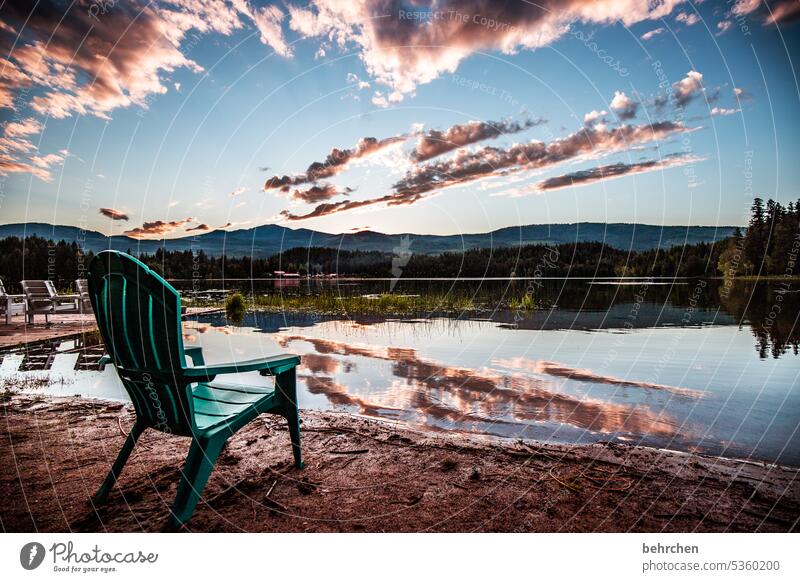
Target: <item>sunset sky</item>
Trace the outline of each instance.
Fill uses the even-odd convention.
[[[272,224],[342,233],[367,228],[383,232],[468,233],[524,224],[585,221],[720,225],[745,224],[754,195],[787,203],[800,197],[800,92],[793,63],[800,53],[800,4],[797,0],[705,2],[619,0],[443,1],[316,0],[312,2],[100,0],[67,2],[2,2],[0,21],[0,222],[66,223],[104,232],[152,238]]]

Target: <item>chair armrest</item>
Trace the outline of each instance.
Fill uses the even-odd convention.
[[[98,361],[98,365],[103,366],[105,366],[111,363],[112,363],[112,359],[110,355],[106,354],[105,353]]]
[[[194,366],[201,366],[205,365],[204,357],[202,351],[202,347],[197,346],[195,347],[185,347],[184,352],[191,360]]]
[[[297,366],[301,360],[298,356],[290,354],[280,354],[272,356],[225,364],[214,364],[184,369],[184,377],[194,381],[211,381],[218,375],[256,371],[260,371],[262,375],[274,372],[280,372]]]

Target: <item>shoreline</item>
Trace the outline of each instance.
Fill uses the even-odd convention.
[[[265,414],[234,435],[220,457],[194,517],[184,529],[191,531],[278,531],[283,532],[434,531],[575,532],[604,531],[677,532],[700,531],[798,531],[800,516],[800,469],[622,444],[557,445],[466,434],[448,434],[388,421],[342,413],[301,410],[305,470],[294,470],[284,420]],[[160,531],[167,517],[189,441],[148,430],[104,506],[94,508],[90,499],[107,472],[133,422],[134,412],[122,403],[103,400],[6,394],[0,404],[4,418],[0,462],[7,469],[0,477],[0,521],[5,531]]]
[[[5,350],[32,346],[46,342],[78,335],[98,332],[97,324],[93,313],[87,314],[57,314],[51,316],[52,322],[48,325],[42,322],[43,315],[36,316],[34,324],[28,324],[23,317],[10,324],[0,325],[0,349]],[[184,317],[204,315],[225,310],[221,308],[201,306],[202,307],[188,307]]]

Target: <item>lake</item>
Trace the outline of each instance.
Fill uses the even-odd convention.
[[[719,281],[647,281],[525,280],[512,279],[485,281],[400,281],[392,290],[397,293],[451,292],[472,295],[485,307],[481,312],[444,317],[434,313],[401,318],[248,312],[240,325],[229,325],[223,313],[199,316],[184,322],[184,343],[202,346],[208,363],[246,359],[285,351],[302,355],[298,384],[301,408],[345,411],[399,421],[443,431],[456,431],[564,443],[611,441],[800,465],[800,368],[797,322],[800,306],[797,284],[727,284]],[[45,358],[40,354],[6,353],[0,368],[0,380],[22,382],[31,389],[53,394],[127,398],[112,369],[92,370],[81,347],[72,340],[37,349],[54,352],[45,371],[25,364],[26,359]],[[250,293],[315,293],[365,294],[387,292],[392,281],[352,281],[328,282],[226,282],[227,289],[241,288]],[[516,296],[532,291],[538,308],[530,312],[494,308],[500,299]],[[263,382],[255,373],[224,380]],[[206,288],[219,288],[218,282],[206,281]]]

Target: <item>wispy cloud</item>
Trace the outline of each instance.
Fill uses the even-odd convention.
[[[727,116],[732,115],[741,111],[740,109],[728,108],[713,107],[711,111],[711,116]]]
[[[42,126],[34,117],[15,122],[8,122],[3,125],[3,135],[0,139],[0,176],[4,176],[14,173],[28,173],[46,182],[51,182],[54,178],[49,170],[53,166],[63,163],[69,153],[65,148],[57,153],[43,154],[38,153],[38,148],[30,139],[31,135],[41,132]]]
[[[15,173],[28,173],[46,182],[52,181],[52,176],[50,172],[35,165],[4,153],[0,153],[0,176],[6,176]]]
[[[27,118],[18,122],[10,122],[5,125],[3,135],[9,138],[13,138],[37,134],[42,130],[42,124],[34,118]]]
[[[394,192],[376,198],[364,200],[346,200],[339,202],[321,204],[308,213],[295,213],[287,210],[281,214],[284,219],[294,221],[320,217],[375,205],[397,206],[410,205],[427,198],[444,189],[519,172],[549,167],[580,158],[590,158],[626,150],[651,141],[657,141],[673,134],[695,130],[677,122],[665,121],[651,124],[635,125],[625,125],[612,129],[604,127],[585,127],[574,133],[546,144],[540,140],[514,145],[507,149],[485,147],[475,153],[459,152],[453,159],[416,167],[393,186]]]
[[[640,144],[661,139],[672,134],[691,130],[680,123],[667,121],[650,124],[636,125],[623,125],[615,128],[599,127],[585,127],[574,133],[546,144],[540,141],[517,144],[508,149],[487,147],[477,152],[458,155],[452,160],[413,169],[403,180],[395,184],[395,190],[400,193],[413,193],[420,194],[456,185],[460,185],[493,176],[505,175],[515,171],[545,168],[584,156],[594,157],[628,149]]]
[[[664,33],[666,28],[659,27],[646,32],[641,36],[642,40],[646,41],[650,40],[656,36]]]
[[[656,171],[695,163],[704,160],[699,157],[690,155],[669,156],[659,160],[651,160],[633,163],[616,163],[570,173],[550,178],[536,184],[535,190],[540,192],[556,190],[571,187],[579,187],[603,181],[620,178],[624,176]]]
[[[324,203],[319,205],[309,212],[304,214],[296,214],[287,210],[281,211],[281,217],[290,221],[295,221],[321,217],[341,212],[380,204],[384,204],[388,206],[400,206],[412,204],[422,198],[423,194],[407,193],[393,193],[373,199],[359,200],[346,200],[334,203]]]

